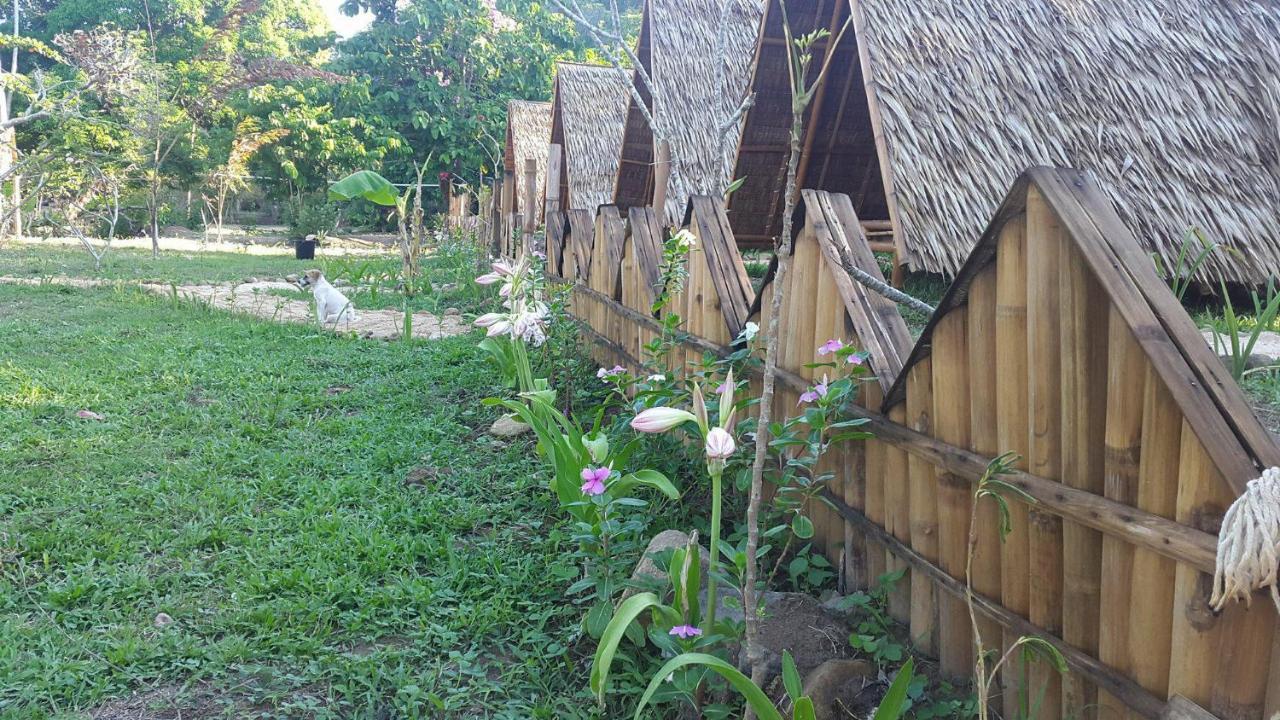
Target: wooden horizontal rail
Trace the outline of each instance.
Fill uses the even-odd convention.
[[[1021,635],[1040,637],[1052,644],[1063,656],[1069,666],[1099,687],[1111,693],[1143,717],[1154,719],[1161,717],[1165,709],[1165,703],[1128,678],[1118,673],[1094,657],[1066,643],[1051,633],[1037,626],[994,601],[974,592],[972,596],[974,608],[995,622]],[[840,515],[897,556],[907,561],[916,570],[930,577],[937,585],[950,594],[963,600],[967,593],[966,585],[929,561],[856,510],[850,507],[828,490],[823,490],[823,496]]]

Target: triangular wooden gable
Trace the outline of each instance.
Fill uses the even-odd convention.
[[[703,302],[713,300],[717,303],[728,333],[726,340],[731,340],[741,332],[749,317],[750,308],[755,295],[727,219],[722,203],[713,197],[693,196],[686,209],[684,224],[698,239],[697,252],[691,253],[691,258],[704,257],[705,268],[715,293],[714,299],[707,297],[708,293],[702,292],[703,300],[690,296],[690,302]],[[686,293],[697,285],[696,267],[690,267],[690,288],[686,288]],[[702,335],[706,340],[719,341],[716,337]]]
[[[884,401],[881,415],[928,437],[905,445],[910,461],[890,463],[892,447],[867,472],[867,517],[889,530],[894,507],[900,507],[892,534],[953,582],[964,582],[973,502],[973,483],[945,469],[945,457],[917,453],[922,444],[937,443],[939,452],[1016,453],[1015,464],[1042,484],[1061,484],[1062,493],[1032,504],[1008,496],[1010,535],[1001,538],[993,504],[980,503],[972,575],[977,595],[1076,652],[1069,675],[1033,674],[1032,682],[1046,686],[1041,716],[1075,717],[1095,709],[1099,716],[1134,711],[1149,716],[1164,698],[1180,693],[1222,717],[1257,717],[1278,697],[1267,689],[1280,672],[1272,656],[1278,618],[1270,603],[1231,604],[1218,615],[1207,606],[1211,581],[1202,558],[1172,547],[1184,535],[1214,534],[1229,503],[1261,469],[1280,461],[1277,448],[1136,241],[1089,176],[1072,170],[1035,168],[1021,175],[932,318]],[[914,571],[908,580],[911,634],[937,653],[944,676],[965,676],[971,671],[973,642],[963,601],[938,594],[931,578]],[[1091,515],[1077,509],[1097,502]],[[1119,522],[1093,522],[1100,514]]]
[[[567,229],[567,220],[562,211],[552,211],[547,213],[546,220],[546,261],[548,271],[558,277],[564,277],[565,271],[563,262],[564,258],[565,237]]]
[[[907,369],[931,353],[935,328],[950,311],[967,303],[974,278],[995,264],[999,236],[1009,222],[1025,215],[1028,191],[1041,193],[1075,248],[1175,399],[1186,419],[1236,493],[1242,493],[1246,482],[1258,475],[1260,468],[1280,465],[1280,447],[1253,414],[1243,393],[1207,345],[1190,317],[1155,271],[1154,265],[1090,175],[1076,171],[1043,167],[1032,169],[1020,176],[930,320],[906,363]],[[886,409],[905,401],[905,372],[883,400]]]
[[[571,209],[565,212],[567,218],[566,253],[564,262],[566,279],[580,279],[585,282],[589,279],[592,264],[591,257],[594,241],[594,226],[592,214],[584,209]]]

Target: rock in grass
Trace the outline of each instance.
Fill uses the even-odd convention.
[[[155,627],[159,628],[163,628],[173,624],[174,621],[172,617],[166,613],[160,612],[155,617],[153,622]]]
[[[634,585],[641,587],[652,585],[664,587],[669,583],[668,574],[660,569],[653,558],[658,554],[687,546],[690,537],[685,533],[672,528],[659,533],[652,538],[632,573],[631,580]],[[705,588],[706,582],[706,569],[709,563],[709,553],[705,548],[700,546],[702,569],[701,585]],[[639,591],[636,586],[625,590],[622,601]]]
[[[446,316],[460,316],[461,314],[460,310],[455,307],[445,308],[443,315]]]
[[[530,426],[517,420],[513,417],[509,415],[503,415],[495,421],[489,430],[490,434],[496,437],[503,438],[509,438],[518,436],[531,431]]]
[[[804,680],[803,693],[813,701],[816,720],[826,720],[847,717],[846,708],[854,708],[858,703],[858,696],[868,683],[876,681],[876,672],[871,663],[860,659],[832,659],[826,661],[808,673]]]

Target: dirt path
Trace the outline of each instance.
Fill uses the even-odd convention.
[[[297,291],[296,285],[283,281],[260,281],[249,283],[234,283],[178,285],[176,291],[180,297],[202,303],[214,308],[251,315],[272,321],[305,324],[315,324],[313,304],[309,301],[277,296],[273,291]],[[355,333],[362,337],[389,340],[398,339],[402,336],[404,313],[397,310],[364,310],[357,308],[357,318],[325,329]],[[159,295],[171,296],[176,288],[169,285],[66,277],[38,279],[0,276],[0,283],[35,286],[49,284],[77,287],[135,286]],[[460,315],[437,316],[426,312],[413,313],[412,337],[434,339],[462,334],[471,329]]]

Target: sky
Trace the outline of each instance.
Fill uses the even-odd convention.
[[[373,14],[366,12],[350,18],[339,11],[342,0],[320,0],[321,5],[333,28],[341,37],[348,38],[366,28],[373,19]]]

